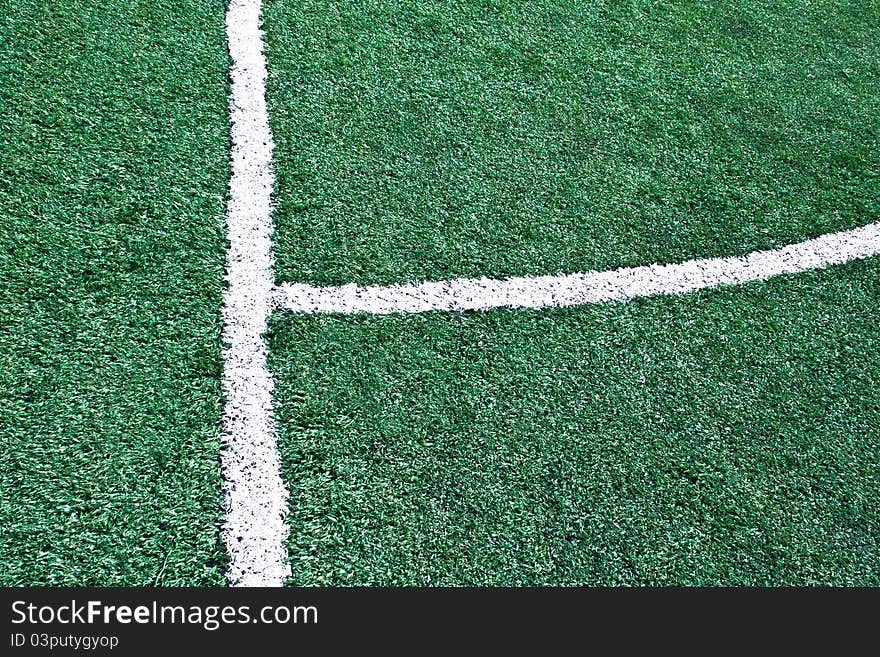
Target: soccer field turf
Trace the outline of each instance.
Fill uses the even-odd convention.
[[[275,252],[280,280],[324,284],[385,284],[460,276],[540,275],[739,254],[873,221],[880,216],[880,36],[877,4],[841,2],[503,2],[479,0],[410,3],[391,1],[265,0],[270,116],[276,139],[277,197]]]
[[[877,583],[880,570],[878,338],[875,320],[880,279],[875,261],[725,290],[578,309],[349,317],[275,315],[269,349],[284,475],[289,484],[292,581],[298,584],[684,584]],[[465,276],[542,275],[745,253],[875,221],[880,215],[880,28],[876,4],[770,2],[733,3],[433,2],[424,3],[266,0],[269,117],[274,130],[277,178],[275,252],[279,280],[322,285],[391,284]]]
[[[219,434],[221,367],[219,341],[224,246],[222,215],[228,175],[227,60],[221,0],[185,0],[166,5],[125,0],[18,0],[5,6],[0,19],[0,383],[0,580],[3,585],[221,584]]]
[[[193,585],[280,583],[288,567],[271,560],[289,554],[289,584],[490,584],[880,584],[880,259],[876,223],[880,218],[880,6],[875,2],[582,2],[262,0],[268,117],[264,116],[257,0],[185,0],[163,7],[147,0],[20,0],[0,18],[0,584]],[[460,312],[455,287],[425,312],[380,315],[370,296],[415,297],[419,290],[297,287],[419,283],[455,278],[551,276],[713,257],[727,260],[684,266],[665,279],[659,269],[618,272],[618,288],[565,309],[551,293],[533,307]],[[773,272],[735,256],[787,246]],[[326,313],[318,301],[347,296],[366,314]],[[858,234],[866,248],[836,259],[827,249]],[[472,307],[504,307],[488,284]],[[841,230],[821,251],[796,244]],[[708,271],[739,271],[716,290]],[[627,288],[620,282],[639,275],[650,280]]]
[[[303,584],[682,584],[877,584],[880,562],[880,331],[876,321],[880,268],[876,260],[724,290],[570,309],[348,318],[275,317],[270,365],[278,380],[276,404],[286,476],[291,486],[290,549],[294,583]]]

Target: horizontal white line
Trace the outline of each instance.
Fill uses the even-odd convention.
[[[592,271],[565,275],[528,277],[460,279],[386,286],[359,286],[352,284],[335,287],[323,287],[294,283],[284,283],[275,287],[272,298],[277,307],[296,313],[368,313],[372,314],[413,313],[432,311],[482,311],[500,308],[529,308],[564,307],[603,302],[624,301],[646,296],[680,294],[721,285],[733,285],[840,264],[880,253],[880,221],[859,228],[829,234],[774,250],[753,252],[740,257],[698,259],[676,264],[640,266],[601,272]]]

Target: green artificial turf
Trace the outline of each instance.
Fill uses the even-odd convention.
[[[704,2],[674,1],[427,0],[418,4],[396,0],[266,0],[264,12],[269,70],[269,109],[276,143],[277,199],[275,250],[279,280],[325,284],[388,283],[462,276],[548,274],[744,253],[874,221],[880,216],[880,10],[878,2],[762,0]]]
[[[221,369],[219,342],[224,243],[222,218],[228,173],[227,66],[222,0],[178,0],[170,4],[143,0],[15,0],[0,12],[0,475],[0,585],[205,585],[222,583],[218,529],[221,491],[218,461]]]
[[[825,270],[713,291],[559,310],[346,317],[274,315],[272,323],[271,354],[284,474],[290,485],[290,552],[294,584],[466,584],[477,585],[574,584],[734,585],[739,584],[880,584],[880,268],[877,258]]]

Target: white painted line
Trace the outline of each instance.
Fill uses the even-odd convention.
[[[368,313],[372,314],[413,313],[432,311],[482,311],[499,308],[530,308],[563,307],[614,301],[625,301],[644,296],[680,294],[721,285],[733,285],[840,264],[880,253],[880,221],[860,228],[829,234],[771,251],[756,251],[741,257],[699,259],[676,264],[641,266],[602,272],[593,271],[566,275],[509,278],[500,280],[487,278],[471,279],[462,278],[445,281],[395,285],[362,287],[352,284],[336,287],[318,287],[305,284],[282,284],[274,290],[274,302],[278,307],[297,313]]]
[[[231,174],[227,224],[229,245],[223,315],[224,366],[223,389],[225,396],[222,438],[221,467],[224,480],[224,518],[222,533],[230,558],[227,577],[230,584],[241,586],[281,586],[290,572],[286,548],[287,491],[282,480],[272,409],[273,380],[266,366],[266,347],[263,336],[272,307],[271,200],[274,179],[270,168],[273,146],[265,100],[266,65],[263,57],[260,24],[260,0],[229,0],[226,17],[226,30],[231,60]]]

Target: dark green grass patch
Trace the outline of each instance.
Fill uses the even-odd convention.
[[[274,316],[271,342],[284,473],[291,487],[291,557],[295,584],[729,584],[880,584],[880,327],[880,261],[873,259],[828,270],[714,291],[565,310],[351,317]]]
[[[399,1],[265,0],[270,114],[275,137],[278,198],[276,252],[279,279],[327,284],[388,283],[459,276],[546,274],[744,253],[874,221],[880,217],[880,7],[876,2],[763,0],[710,2],[433,0],[417,3]]]
[[[16,0],[0,13],[0,458],[0,581],[4,585],[205,585],[222,583],[217,533],[219,515],[220,319],[223,267],[222,215],[227,175],[226,56],[222,0],[184,0],[168,4],[142,0]]]

